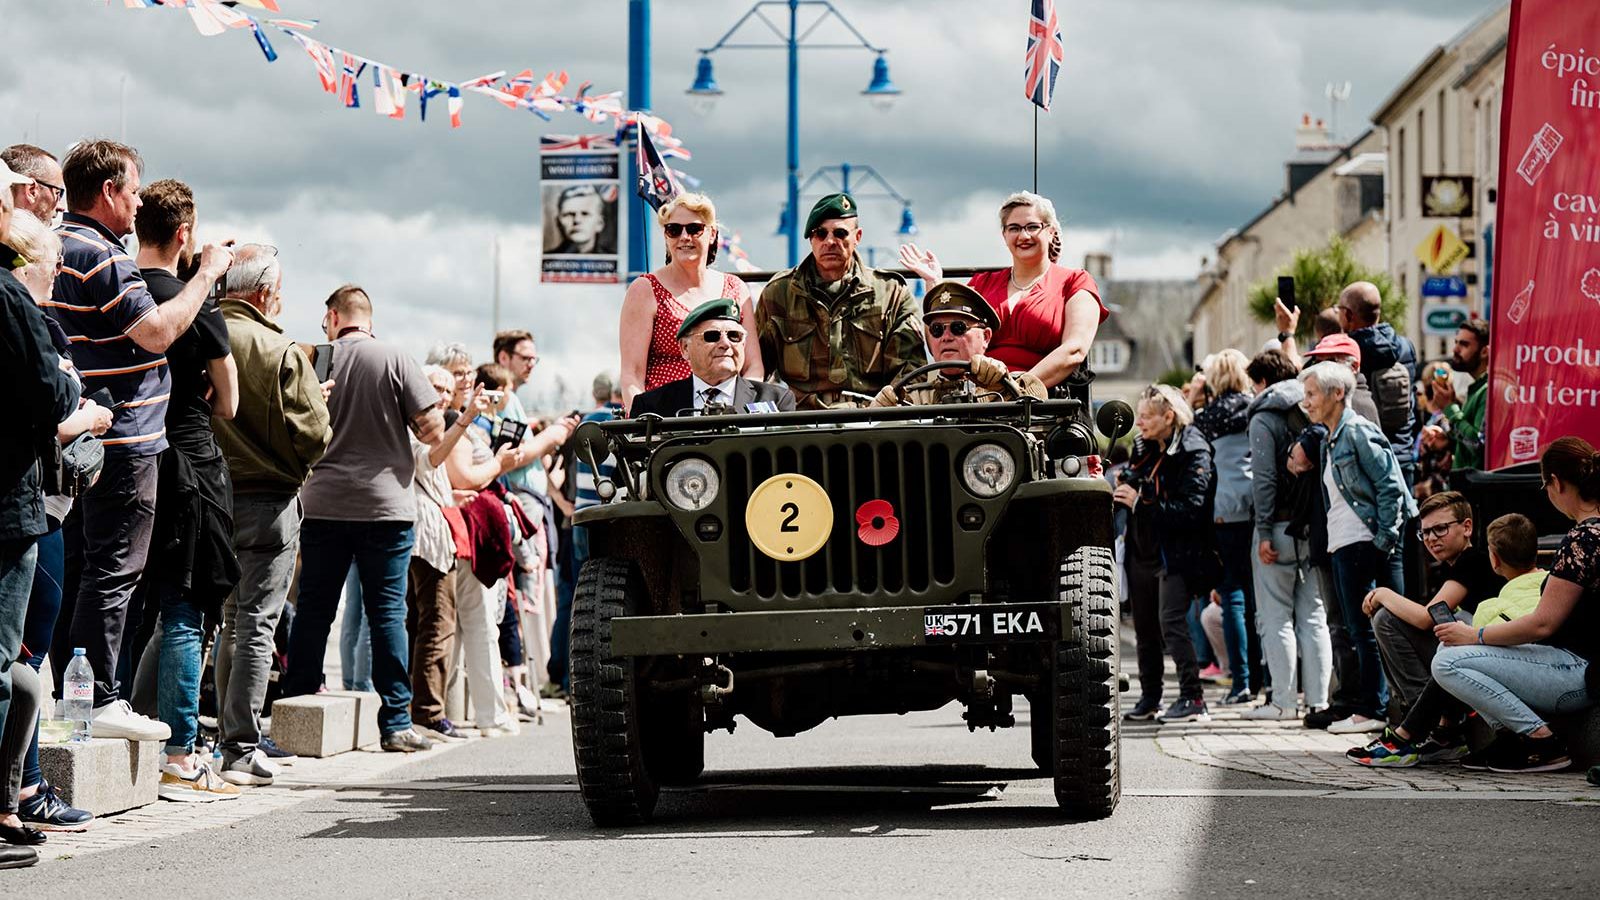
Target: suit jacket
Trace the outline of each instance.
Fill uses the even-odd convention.
[[[674,417],[681,410],[692,410],[694,406],[693,379],[689,377],[668,383],[635,396],[629,414],[629,418],[638,418],[648,413],[655,413],[664,417]],[[787,387],[765,382],[753,381],[738,375],[734,387],[734,413],[745,413],[749,404],[765,401],[775,402],[779,411],[795,411],[795,398]]]

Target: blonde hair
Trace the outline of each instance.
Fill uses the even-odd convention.
[[[1166,384],[1154,384],[1144,390],[1140,398],[1140,404],[1149,403],[1160,411],[1173,413],[1176,429],[1190,426],[1194,420],[1194,413],[1190,405],[1176,388]]]
[[[13,213],[7,242],[31,265],[47,265],[53,269],[61,249],[61,240],[49,227],[28,210],[18,209]]]
[[[1052,262],[1058,261],[1061,251],[1061,224],[1052,201],[1047,198],[1032,192],[1020,191],[1008,196],[1001,206],[999,212],[999,219],[1002,229],[1010,212],[1018,208],[1027,207],[1033,209],[1048,226],[1055,230],[1047,250],[1049,258]]]
[[[697,215],[710,227],[716,227],[716,211],[713,201],[704,193],[692,192],[681,194],[664,204],[657,212],[658,223],[665,226],[672,214],[680,208],[689,210]]]
[[[1252,383],[1247,372],[1249,360],[1241,351],[1228,347],[1207,358],[1203,366],[1203,372],[1207,386],[1216,397],[1232,391],[1249,393],[1252,387]]]

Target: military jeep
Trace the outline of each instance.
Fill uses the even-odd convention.
[[[578,457],[594,467],[613,455],[616,474],[596,485],[604,503],[578,512],[575,521],[589,529],[591,556],[579,574],[571,620],[572,723],[580,792],[597,826],[647,822],[662,786],[689,783],[702,774],[706,733],[734,728],[737,715],[778,736],[793,736],[836,716],[933,710],[959,700],[969,729],[1012,727],[1014,697],[1030,701],[1032,760],[1053,778],[1058,806],[1072,818],[1109,816],[1121,798],[1118,711],[1119,648],[1110,487],[1097,473],[1096,442],[1083,399],[1017,401],[641,419],[585,424],[576,435]],[[1128,405],[1115,401],[1100,410],[1099,427],[1115,439],[1133,423]]]

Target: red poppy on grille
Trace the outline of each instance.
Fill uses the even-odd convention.
[[[888,500],[874,499],[863,503],[856,512],[856,520],[859,526],[858,537],[863,543],[872,546],[881,546],[893,541],[898,534],[900,527],[899,520],[895,517],[893,505]]]

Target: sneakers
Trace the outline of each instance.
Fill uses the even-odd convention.
[[[1283,708],[1271,703],[1267,703],[1260,706],[1245,710],[1241,717],[1246,720],[1269,721],[1291,721],[1299,719],[1297,710],[1293,708]]]
[[[1507,753],[1492,755],[1488,761],[1488,770],[1499,773],[1512,774],[1554,772],[1568,768],[1572,762],[1565,743],[1561,738],[1552,735],[1544,738],[1519,737],[1515,742],[1507,744]]]
[[[275,777],[282,772],[259,747],[249,753],[225,764],[221,776],[225,781],[233,785],[252,786],[272,785]]]
[[[432,749],[433,742],[419,734],[413,729],[407,729],[382,735],[380,744],[383,751],[409,753],[424,751]]]
[[[1382,736],[1361,747],[1348,750],[1345,756],[1358,764],[1369,767],[1413,767],[1419,764],[1420,756],[1415,746],[1400,737],[1391,729],[1385,728]]]
[[[540,697],[548,699],[559,700],[567,700],[567,692],[557,683],[552,681],[542,684],[539,691]]]
[[[273,763],[279,765],[287,765],[297,760],[298,756],[281,748],[269,737],[263,736],[257,744],[256,749],[262,753]]]
[[[1156,718],[1160,723],[1168,723],[1192,721],[1197,722],[1210,722],[1210,717],[1204,700],[1180,699]]]
[[[539,698],[524,684],[517,682],[514,686],[515,709],[518,714],[532,720],[538,718],[541,704]]]
[[[118,700],[93,710],[91,730],[92,736],[98,738],[116,738],[134,741],[166,741],[172,736],[169,726],[157,720],[135,713],[127,701]]]
[[[1351,713],[1349,709],[1339,706],[1328,706],[1311,710],[1305,718],[1304,723],[1307,728],[1326,730],[1334,723],[1349,717]]]
[[[1199,670],[1198,677],[1203,681],[1211,683],[1219,682],[1225,678],[1225,673],[1217,664],[1213,663]]]
[[[1385,730],[1384,720],[1372,718],[1357,714],[1353,714],[1348,717],[1332,723],[1325,729],[1331,734],[1347,734],[1380,733]]]
[[[67,805],[56,793],[54,787],[46,781],[41,781],[38,790],[32,797],[20,801],[18,814],[23,822],[47,831],[86,831],[93,819],[93,813]]]
[[[1250,691],[1241,689],[1232,691],[1225,696],[1219,703],[1223,706],[1231,706],[1248,705],[1254,702],[1254,696]]]
[[[1131,710],[1124,715],[1125,721],[1154,721],[1162,711],[1159,698],[1142,697]]]
[[[509,718],[504,721],[486,726],[480,724],[477,729],[483,738],[493,738],[520,735],[521,727],[515,718]]]
[[[443,718],[428,725],[415,725],[414,728],[423,736],[431,740],[442,741],[462,741],[467,739],[466,735],[456,728],[448,718]]]
[[[1458,734],[1441,732],[1437,730],[1431,736],[1416,746],[1420,764],[1428,765],[1459,761],[1470,755],[1470,749],[1464,739]]]
[[[236,799],[241,795],[238,788],[224,781],[215,774],[208,764],[200,761],[191,772],[174,763],[164,763],[161,768],[162,773],[158,787],[158,797],[169,801],[205,803]]]

